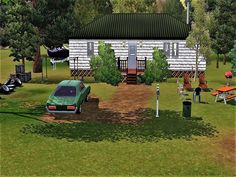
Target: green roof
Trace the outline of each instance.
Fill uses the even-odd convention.
[[[80,82],[79,80],[65,80],[61,81],[58,85],[59,86],[77,86],[81,83]]]
[[[144,13],[140,14],[140,13],[132,13],[127,14],[121,13],[114,13],[116,14],[106,15],[95,20],[78,31],[73,35],[69,38],[80,39],[186,39],[188,35],[190,30],[190,26],[176,18],[168,14],[164,13]]]

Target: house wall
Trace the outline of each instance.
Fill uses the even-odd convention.
[[[167,60],[170,65],[170,70],[175,71],[190,71],[195,70],[195,51],[186,47],[186,40],[136,40],[137,44],[137,56],[139,60],[144,60],[146,56],[148,60],[152,59],[153,48],[156,47],[162,50],[164,46],[164,42],[170,42],[170,57],[167,58]],[[69,42],[70,69],[83,69],[87,70],[91,68],[89,63],[90,59],[87,55],[87,42],[94,42],[94,55],[98,54],[98,40],[88,40],[74,39],[70,39]],[[110,43],[115,52],[116,57],[120,57],[121,60],[125,60],[128,56],[128,40],[100,40],[106,43]],[[176,43],[175,42],[179,44],[179,53],[177,58],[172,57],[172,43]],[[206,63],[203,56],[200,56],[199,59],[200,63],[199,64],[199,71],[205,71],[206,67]],[[74,64],[74,57],[78,57],[78,66],[76,60]]]

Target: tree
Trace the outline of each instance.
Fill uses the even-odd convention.
[[[115,13],[142,13],[149,12],[153,11],[153,1],[149,0],[117,0],[111,0],[112,5],[114,14]]]
[[[122,78],[122,76],[119,70],[118,69],[114,52],[111,48],[111,45],[109,44],[105,44],[104,42],[100,42],[98,48],[99,52],[97,56],[93,56],[90,61],[90,64],[93,71],[95,80],[98,82],[105,82],[112,85],[118,85]]]
[[[231,59],[232,67],[232,71],[235,77],[236,75],[236,39],[234,42],[234,46],[230,51],[228,55],[228,57],[232,58]]]
[[[101,0],[97,1],[91,0],[76,0],[74,7],[74,10],[75,16],[78,21],[82,26],[87,24],[94,20],[97,17],[107,14],[111,14],[112,12],[112,6],[110,0]]]
[[[213,12],[215,21],[214,19],[215,24],[214,27],[215,27],[212,31],[211,35],[213,39],[213,48],[216,52],[218,54],[223,54],[224,56],[224,64],[226,64],[227,59],[226,54],[232,49],[234,44],[234,40],[236,39],[236,10],[235,12],[236,6],[236,1],[234,0],[226,0],[228,1],[222,0],[217,0],[216,3],[214,13]]]
[[[68,36],[73,33],[73,30],[78,28],[79,27],[76,28],[76,20],[73,12],[73,8],[75,0],[56,0],[58,1],[50,0],[32,0],[33,12],[33,13],[32,17],[34,26],[38,28],[40,38],[42,39],[42,44],[48,48],[61,47],[63,44],[68,42]],[[34,64],[33,71],[37,73],[37,72],[41,72],[42,68],[40,66],[41,61],[40,54],[40,44],[37,48],[34,59]]]
[[[153,12],[156,13],[162,13],[165,6],[166,6],[167,0],[154,0],[153,5],[152,3]]]
[[[0,41],[0,45],[3,46],[8,46],[9,44],[9,43],[6,37],[6,33],[5,29],[4,29],[7,22],[7,19],[6,12],[9,10],[10,6],[8,1],[4,2],[1,2],[0,5],[0,37],[1,35]]]
[[[35,52],[37,47],[40,43],[41,42],[39,37],[38,36],[38,32],[37,28],[33,26],[31,19],[32,11],[33,13],[31,6],[27,2],[18,0],[20,1],[16,1],[15,5],[10,7],[7,14],[7,22],[5,28],[4,27],[6,34],[8,40],[9,38],[9,47],[11,48],[11,52],[10,56],[14,56],[13,61],[18,61],[22,60],[22,63],[25,64],[25,59],[28,60],[33,60],[33,56]]]
[[[158,48],[154,48],[153,54],[153,58],[152,60],[147,62],[147,66],[145,71],[144,74],[143,81],[144,79],[145,84],[149,85],[150,84],[154,81],[159,82],[163,81],[169,77],[170,73],[169,69],[169,65],[167,61],[167,58],[164,53],[163,50],[158,50]]]
[[[199,56],[202,55],[206,58],[208,55],[210,51],[211,44],[210,40],[209,29],[208,31],[209,21],[210,21],[205,11],[205,2],[203,1],[197,0],[192,3],[194,10],[193,14],[193,18],[194,22],[192,24],[192,29],[188,37],[187,38],[186,43],[187,47],[194,49],[196,51],[195,68],[194,80],[195,82],[198,74],[198,66],[200,62],[199,60]]]
[[[164,6],[163,5],[163,9],[162,12],[165,13],[171,14],[172,16],[176,17],[185,22],[185,13],[183,5],[180,1],[181,0],[167,0]]]
[[[213,11],[215,10],[216,6],[216,0],[206,0],[206,9],[208,12]]]

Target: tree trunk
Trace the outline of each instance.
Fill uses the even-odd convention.
[[[36,73],[41,73],[42,71],[42,62],[40,54],[40,46],[38,46],[34,57],[33,72]],[[35,9],[36,4],[36,0],[32,0],[32,4]]]
[[[227,58],[225,53],[224,56],[224,66],[226,64]]]
[[[219,54],[217,54],[217,55],[216,68],[219,68]]]
[[[40,55],[40,45],[37,49],[34,59],[33,72],[36,73],[41,73],[42,71],[42,61]]]
[[[198,75],[198,60],[199,56],[197,55],[199,55],[199,51],[197,50],[199,50],[199,46],[197,45],[196,51],[196,55],[195,68],[194,81],[195,82]]]
[[[22,60],[22,64],[25,65],[25,59],[23,58]]]

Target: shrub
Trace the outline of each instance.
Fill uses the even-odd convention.
[[[157,82],[161,82],[165,80],[170,76],[169,65],[166,59],[167,59],[163,51],[156,48],[154,48],[153,56],[153,60],[147,62],[147,66],[145,71],[144,74],[144,79],[145,84],[149,85],[155,81]]]
[[[116,60],[114,52],[111,48],[111,45],[109,44],[105,44],[104,42],[100,42],[99,44],[98,51],[99,51],[97,56],[93,56],[90,61],[90,64],[94,74],[94,77],[95,81],[100,82],[104,82],[116,86],[122,80],[122,76],[120,72],[117,67]]]

